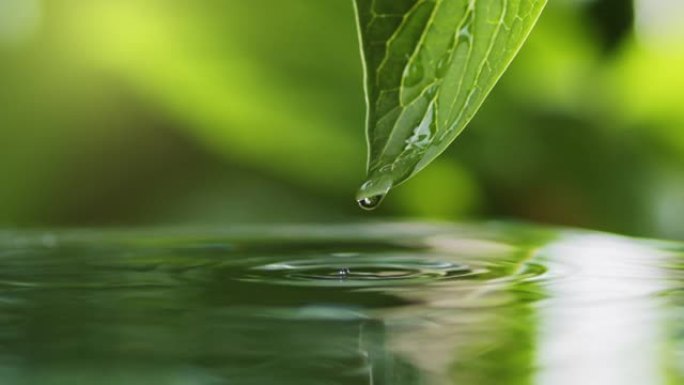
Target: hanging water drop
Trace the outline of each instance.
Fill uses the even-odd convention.
[[[375,172],[371,174],[370,179],[362,185],[357,194],[356,199],[360,207],[365,210],[374,210],[379,206],[393,185],[393,179],[390,173]]]
[[[373,196],[364,198],[357,200],[357,201],[359,205],[362,209],[370,211],[376,209],[381,203],[385,196],[386,195],[375,195],[377,196]]]

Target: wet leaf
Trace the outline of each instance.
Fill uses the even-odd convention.
[[[473,117],[517,53],[536,22],[547,0],[355,0],[366,76],[366,93],[368,106],[367,129],[369,149],[368,180],[360,190],[357,198],[367,207],[377,204],[390,188],[408,179],[435,159],[458,136]]]

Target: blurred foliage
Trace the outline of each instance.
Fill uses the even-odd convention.
[[[362,75],[351,1],[211,0],[0,0],[0,175],[0,226],[36,226],[339,220],[372,217],[356,208],[352,193],[364,177],[365,151]],[[578,225],[633,234],[684,238],[684,108],[684,35],[678,27],[653,29],[654,15],[662,14],[672,26],[684,25],[684,11],[657,9],[656,2],[600,1],[559,0],[551,2],[532,37],[470,127],[439,161],[392,194],[376,216],[407,216],[453,219],[485,217],[508,217],[552,223]],[[606,7],[617,7],[621,12],[605,12]]]

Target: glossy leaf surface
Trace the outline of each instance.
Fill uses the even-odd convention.
[[[367,208],[377,205],[390,188],[408,179],[435,159],[462,131],[473,117],[515,56],[531,31],[547,0],[355,0],[366,78],[366,92],[368,108],[367,131],[369,148],[368,179],[357,196],[360,203]]]

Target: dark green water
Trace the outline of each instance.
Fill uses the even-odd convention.
[[[616,385],[684,384],[684,247],[673,243],[643,241],[591,232],[544,230],[508,225],[438,225],[399,223],[345,226],[305,226],[211,230],[0,233],[0,384],[83,384],[264,385],[269,384],[440,385],[444,384],[485,385],[549,384]]]

